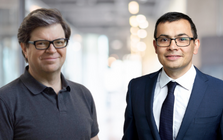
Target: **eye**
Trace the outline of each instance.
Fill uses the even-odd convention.
[[[36,44],[38,46],[46,46],[48,43],[45,41],[37,41]]]
[[[188,41],[190,39],[187,37],[180,37],[176,39],[181,42]]]
[[[157,41],[162,42],[169,42],[170,39],[166,37],[161,37],[157,39],[159,40]]]
[[[54,44],[60,45],[64,44],[64,40],[58,40],[54,42],[56,43]]]

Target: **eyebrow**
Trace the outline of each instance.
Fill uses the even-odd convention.
[[[177,36],[185,36],[183,35],[190,36],[184,33],[180,33],[182,34],[178,34]]]
[[[188,36],[188,35],[184,33],[181,33],[176,35],[173,37],[185,36],[185,35]],[[170,36],[165,34],[162,34],[158,37],[163,36],[171,38]]]

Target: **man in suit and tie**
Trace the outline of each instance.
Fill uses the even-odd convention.
[[[163,66],[159,71],[131,80],[128,87],[127,98],[127,105],[125,113],[124,132],[123,140],[223,140],[223,81],[205,74],[198,70],[192,63],[192,59],[193,55],[197,54],[200,44],[197,34],[196,28],[190,17],[182,13],[174,12],[169,12],[160,17],[157,21],[155,27],[153,46],[160,62]]]

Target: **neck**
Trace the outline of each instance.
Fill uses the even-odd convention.
[[[182,76],[188,71],[189,71],[192,65],[189,66],[184,68],[176,69],[172,69],[164,68],[164,70],[169,77],[173,79],[177,79]]]
[[[58,72],[51,73],[47,73],[35,74],[35,72],[34,72],[30,70],[29,69],[29,73],[38,81],[44,85],[48,87],[49,87],[53,88],[57,95],[62,88],[62,85],[60,71]]]

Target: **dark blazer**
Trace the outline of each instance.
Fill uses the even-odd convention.
[[[190,99],[178,133],[176,140],[223,140],[223,81],[205,74],[201,72],[196,68],[196,72],[197,72]],[[128,87],[127,98],[127,105],[125,113],[124,134],[122,140],[161,140],[159,134],[158,130],[156,126],[153,114],[153,103],[154,93],[158,75],[161,70],[157,71],[157,72],[147,75],[131,80]]]

